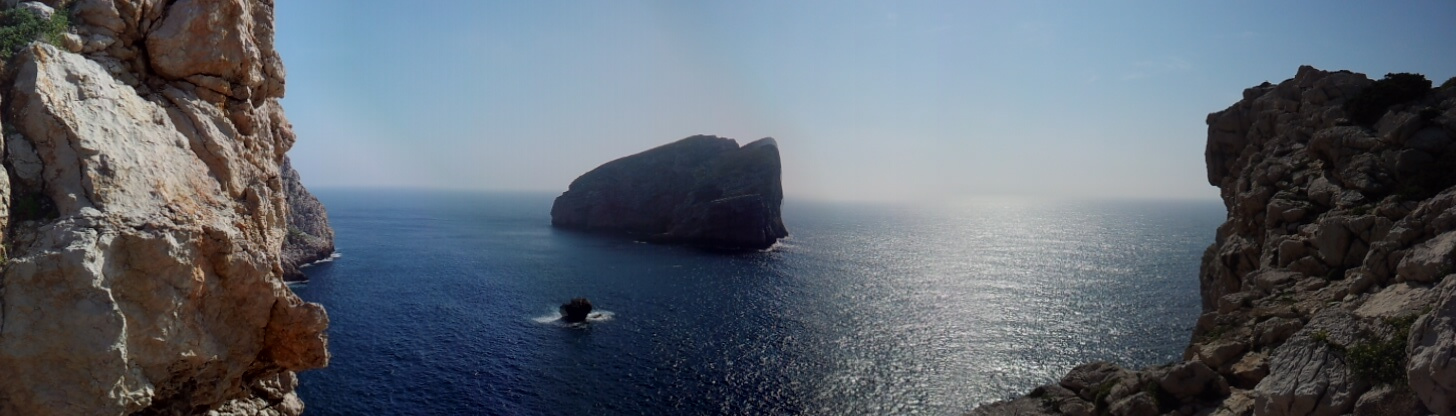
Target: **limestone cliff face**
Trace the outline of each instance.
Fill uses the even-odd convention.
[[[1131,372],[1105,363],[1080,366],[1057,383],[1041,387],[1025,398],[983,407],[975,413],[992,414],[1012,412],[1086,414],[1104,410],[1112,414],[1317,415],[1362,414],[1456,414],[1456,298],[1456,154],[1456,85],[1433,89],[1424,78],[1396,74],[1377,81],[1360,74],[1301,67],[1294,79],[1247,89],[1242,100],[1225,110],[1210,115],[1206,155],[1209,183],[1219,187],[1229,215],[1205,255],[1200,278],[1203,308],[1182,363]]]
[[[733,250],[754,250],[768,248],[787,234],[780,212],[783,195],[780,179],[781,168],[777,143],[770,137],[739,147],[735,140],[713,136],[694,136],[604,164],[574,180],[568,190],[555,200],[551,212],[553,226],[627,234],[654,241]]]
[[[285,197],[288,207],[287,227],[288,231],[282,250],[282,259],[285,279],[290,281],[307,280],[299,267],[327,258],[335,252],[333,231],[329,225],[327,212],[323,204],[303,186],[301,178],[297,171],[293,169],[290,159],[285,156],[281,169]]]
[[[38,42],[25,47],[5,64],[3,104],[5,192],[0,192],[6,261],[0,284],[0,414],[28,415],[219,414],[300,414],[295,372],[327,365],[324,308],[302,301],[283,284],[280,252],[286,238],[289,211],[280,166],[295,138],[278,102],[284,91],[283,68],[273,47],[273,9],[271,0],[54,0],[46,4],[73,17],[62,48]]]

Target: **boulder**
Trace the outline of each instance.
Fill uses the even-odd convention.
[[[769,137],[739,147],[735,140],[713,136],[693,136],[604,164],[574,180],[568,190],[554,201],[551,212],[552,224],[557,227],[628,235],[654,242],[675,243],[727,250],[759,250],[768,248],[787,235],[780,212],[783,196],[780,178],[781,167],[777,142]]]
[[[1255,402],[1254,415],[1299,415],[1334,416],[1348,413],[1358,398],[1368,387],[1363,381],[1351,378],[1351,371],[1345,362],[1344,347],[1355,342],[1360,327],[1358,319],[1354,314],[1336,307],[1321,312],[1289,340],[1274,350],[1269,360],[1269,373],[1254,388]]]
[[[593,308],[592,304],[585,298],[579,298],[571,299],[571,301],[560,306],[561,319],[566,322],[572,323],[585,322]]]

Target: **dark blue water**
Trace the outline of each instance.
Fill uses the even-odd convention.
[[[331,367],[301,374],[300,392],[311,415],[404,414],[957,414],[983,402],[1005,398],[1054,379],[1078,363],[1101,359],[1138,367],[1178,359],[1199,309],[1196,268],[1224,212],[1217,202],[1034,202],[989,201],[931,208],[786,201],[784,218],[793,236],[772,252],[726,255],[551,229],[548,214],[553,195],[325,190],[317,194],[328,207],[342,258],[307,270],[312,281],[294,288],[303,298],[328,307]],[[556,306],[574,296],[586,296],[611,318],[576,328],[549,322]]]

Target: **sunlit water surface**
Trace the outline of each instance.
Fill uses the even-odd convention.
[[[1224,212],[1216,202],[1060,202],[992,201],[928,208],[787,201],[783,212],[792,236],[771,252],[725,255],[557,230],[548,225],[552,195],[386,191],[326,190],[319,192],[336,230],[341,259],[307,269],[312,281],[294,288],[304,299],[325,304],[330,317],[331,366],[301,374],[300,392],[310,415],[425,414],[957,414],[1053,380],[1077,364],[1097,359],[1138,367],[1177,359],[1198,312],[1197,265]],[[556,306],[574,296],[587,296],[605,315],[585,325],[569,326],[551,321]]]

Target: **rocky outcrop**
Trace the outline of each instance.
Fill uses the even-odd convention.
[[[26,46],[5,64],[0,112],[5,131],[0,220],[6,258],[0,284],[0,414],[33,415],[193,414],[197,413],[298,415],[304,408],[295,393],[295,372],[327,365],[326,314],[320,305],[303,302],[283,283],[280,251],[287,236],[288,207],[280,167],[295,138],[278,102],[283,92],[283,69],[272,47],[272,2],[268,0],[85,0],[44,2],[73,18],[66,35],[86,42],[67,42],[77,53],[40,42]]]
[[[676,243],[726,250],[756,250],[768,248],[787,235],[780,213],[782,198],[780,158],[776,141],[769,137],[740,147],[733,139],[699,135],[690,137],[601,165],[572,182],[568,190],[555,200],[551,212],[553,225],[557,227],[624,234],[655,242]]]
[[[976,410],[978,414],[1003,414],[996,409],[1032,405],[1048,413],[1088,414],[1087,409],[1119,414],[1216,414],[1223,415],[1456,414],[1456,347],[1452,340],[1456,252],[1456,81],[1435,89],[1421,75],[1393,74],[1377,81],[1348,71],[1329,72],[1303,66],[1292,80],[1249,88],[1237,104],[1208,116],[1207,171],[1210,183],[1219,187],[1229,216],[1204,256],[1200,278],[1203,307],[1181,365],[1197,362],[1216,373],[1231,388],[1190,400],[1161,385],[1138,391],[1112,389],[1130,379],[1146,379],[1167,370],[1163,367],[1134,371],[1100,365],[1095,373],[1116,375],[1098,394],[1058,395],[1056,387],[1041,387],[1031,396]],[[1150,394],[1154,408],[1136,396]],[[1058,386],[1074,392],[1065,379]],[[1080,367],[1067,377],[1088,371]]]
[[[288,206],[287,235],[282,248],[282,259],[285,280],[296,281],[307,279],[301,271],[301,267],[330,257],[335,252],[333,231],[329,225],[327,211],[321,202],[305,188],[297,171],[293,169],[290,159],[285,156],[281,168],[284,195]]]
[[[585,298],[574,298],[569,302],[561,305],[559,309],[561,314],[561,319],[566,322],[573,323],[582,322],[586,321],[593,308],[592,304]]]

